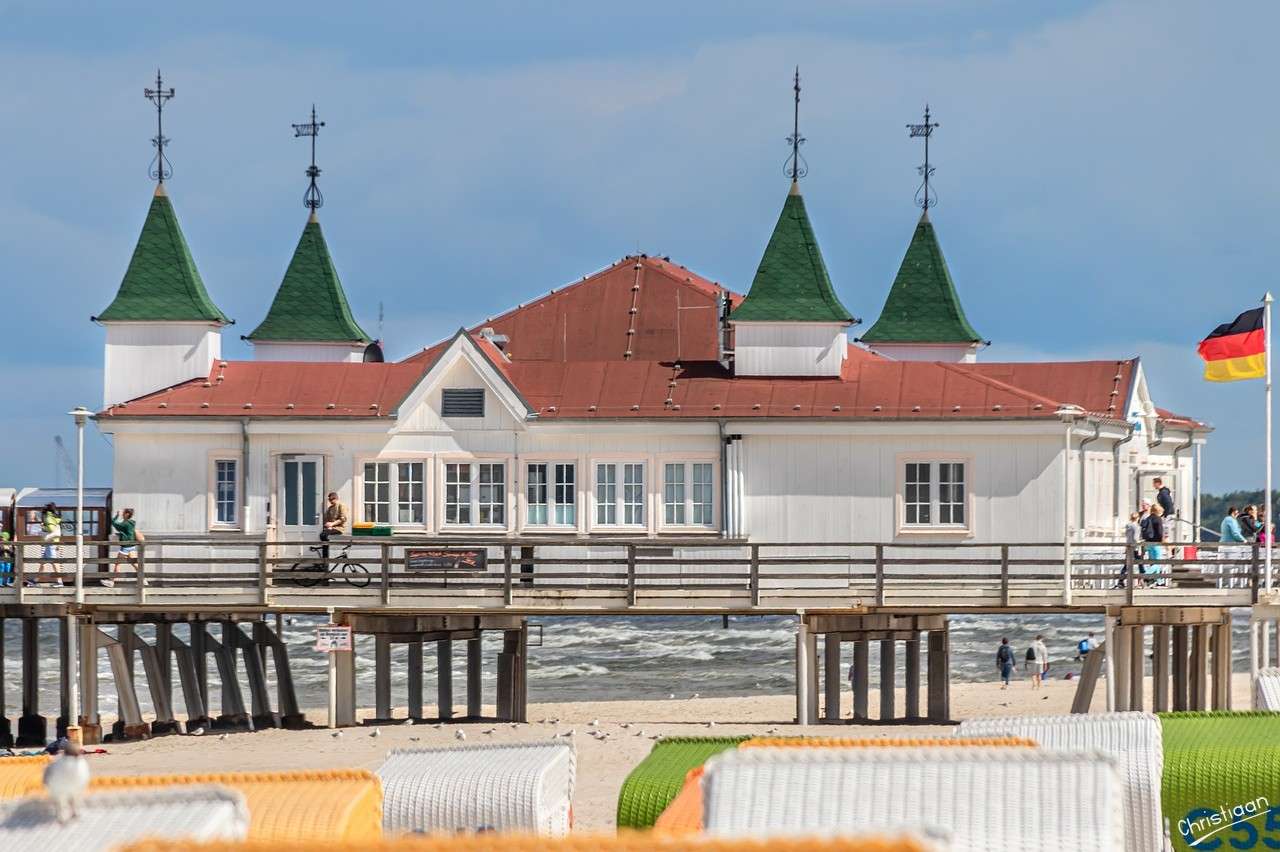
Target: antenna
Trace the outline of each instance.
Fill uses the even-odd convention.
[[[807,140],[799,133],[798,120],[801,87],[798,65],[795,70],[793,86],[794,100],[793,133],[785,140],[792,150],[784,165],[784,174],[794,182],[807,175],[808,170],[807,163],[800,154],[800,147]]]
[[[378,309],[378,340],[383,340],[384,307],[383,302],[379,300]]]
[[[311,122],[291,125],[295,132],[295,138],[302,137],[311,137],[311,164],[305,173],[310,180],[309,186],[304,195],[304,206],[313,211],[323,206],[324,201],[322,193],[319,191],[316,180],[322,171],[316,166],[316,141],[320,128],[325,127],[325,121],[317,122],[316,110],[313,103],[311,110]]]
[[[922,178],[922,183],[915,196],[915,203],[923,208],[926,213],[930,206],[937,206],[937,196],[930,188],[930,178],[934,171],[929,159],[929,141],[934,129],[938,128],[940,124],[930,122],[931,115],[929,106],[926,102],[923,124],[908,124],[909,138],[924,137],[924,163],[917,169]]]
[[[174,97],[175,92],[174,88],[164,89],[161,73],[157,68],[156,89],[144,88],[144,96],[155,105],[157,113],[157,134],[151,140],[156,151],[148,170],[149,177],[161,184],[172,174],[171,166],[164,153],[164,149],[170,140],[163,135],[163,110],[166,102]]]

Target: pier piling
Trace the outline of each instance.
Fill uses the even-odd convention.
[[[47,720],[39,713],[39,617],[22,617],[21,621],[22,645],[22,714],[18,721],[18,731],[16,739],[16,746],[44,746],[47,738]]]

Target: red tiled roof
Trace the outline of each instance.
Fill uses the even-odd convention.
[[[931,419],[1052,418],[1063,405],[1075,405],[1100,416],[1123,419],[1137,361],[953,364],[892,361],[851,344],[840,378],[736,378],[720,365],[718,306],[722,297],[737,305],[742,297],[665,259],[628,257],[582,280],[478,325],[467,333],[483,353],[528,402],[539,419],[710,417],[791,417],[837,419]],[[389,417],[451,342],[443,341],[395,364],[230,362],[210,376],[149,395],[107,412],[108,416],[167,415]],[[508,338],[501,348],[478,331],[483,327]]]

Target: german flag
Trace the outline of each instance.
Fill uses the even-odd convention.
[[[1198,346],[1198,352],[1205,362],[1204,375],[1205,380],[1223,382],[1265,377],[1265,347],[1264,308],[1259,307],[1240,314],[1233,322],[1217,326]]]

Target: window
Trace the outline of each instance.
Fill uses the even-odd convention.
[[[235,525],[237,521],[237,493],[238,487],[237,464],[235,460],[220,459],[215,461],[214,480],[214,523],[221,525]]]
[[[443,417],[457,417],[480,418],[484,417],[485,409],[485,392],[483,388],[447,388],[442,390],[441,413]]]
[[[964,462],[909,462],[905,464],[904,491],[903,497],[905,526],[962,527],[967,523],[966,466]]]
[[[576,502],[575,463],[554,463],[536,462],[527,465],[527,504],[526,523],[530,525],[547,525],[572,526],[576,524]]]
[[[424,477],[425,467],[423,462],[406,461],[402,462],[369,462],[364,465],[363,502],[363,521],[383,524],[393,523],[406,525],[423,524],[425,519],[424,494]]]
[[[506,525],[505,462],[490,463],[446,463],[445,468],[445,523],[461,525],[475,524],[490,525]]]
[[[678,462],[664,464],[664,523],[668,525],[683,525],[712,526],[714,522],[714,465],[710,463],[695,462],[691,463]]]
[[[629,463],[597,463],[596,468],[596,523],[602,525],[617,525],[643,526],[645,522],[645,465],[641,462]],[[622,488],[618,489],[620,479]]]

